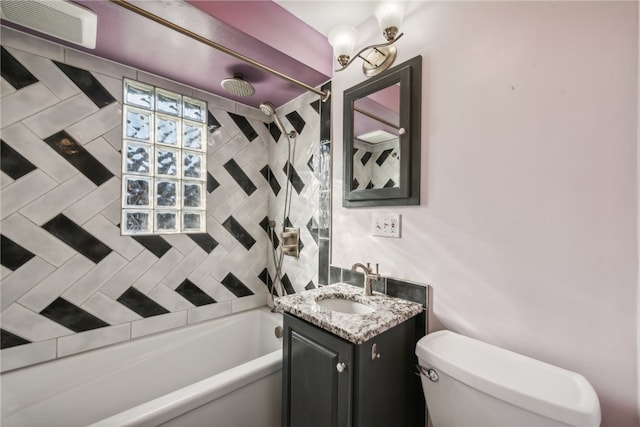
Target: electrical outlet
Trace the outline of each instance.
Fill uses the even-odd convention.
[[[374,213],[372,217],[372,235],[377,236],[400,238],[401,232],[401,216],[398,214],[378,214]]]

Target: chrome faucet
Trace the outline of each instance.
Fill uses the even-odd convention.
[[[379,268],[378,264],[376,262],[376,271],[374,274],[368,262],[366,266],[360,263],[355,263],[351,268],[352,271],[357,271],[358,268],[362,269],[364,274],[364,283],[363,296],[371,296],[372,294],[371,282],[373,279],[378,280],[380,279]]]

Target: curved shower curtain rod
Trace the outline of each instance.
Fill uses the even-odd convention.
[[[302,87],[309,91],[321,96],[323,102],[327,101],[330,96],[330,91],[324,92],[320,90],[286,75],[274,69],[264,65],[256,61],[197,34],[190,31],[128,2],[121,0],[108,0],[111,2],[169,28],[175,31],[207,45],[262,70],[270,73],[289,82]]]

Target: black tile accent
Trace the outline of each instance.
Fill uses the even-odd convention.
[[[116,300],[142,317],[151,317],[157,315],[169,313],[169,311],[145,295],[134,287],[130,287]]]
[[[108,326],[109,324],[60,297],[59,297],[42,310],[40,314],[76,332],[81,332]]]
[[[297,132],[299,134],[301,134],[306,124],[305,120],[303,119],[297,111],[292,111],[285,116]]]
[[[16,270],[35,256],[35,255],[12,240],[0,234],[0,263],[14,272]]]
[[[283,168],[283,172],[287,175],[288,164],[289,166],[289,179],[294,188],[298,195],[304,189],[305,184],[300,177],[292,164],[291,165],[288,160]]]
[[[101,163],[88,152],[83,146],[79,144],[68,134],[64,131],[61,131],[43,140],[88,178],[98,186],[111,179],[114,175]]]
[[[385,183],[384,188],[393,188],[395,186],[395,182],[391,179],[390,179]]]
[[[196,234],[188,234],[189,237],[202,248],[205,252],[210,253],[218,246],[218,242],[208,233],[198,233]]]
[[[208,171],[207,173],[207,192],[211,194],[216,189],[218,188],[220,184],[215,179]]]
[[[305,290],[309,290],[314,289],[316,288],[315,283],[314,285],[313,281],[311,281],[305,286]]]
[[[248,250],[256,243],[256,241],[233,216],[231,216],[222,224],[227,231],[232,235]]]
[[[356,189],[358,188],[360,184],[358,180],[355,177],[352,182],[352,189]]]
[[[90,72],[65,64],[53,61],[62,71],[68,77],[85,93],[97,107],[102,108],[116,101],[115,99]]]
[[[317,113],[320,113],[320,100],[317,100],[309,104]]]
[[[339,283],[342,282],[342,270],[340,267],[330,266],[329,277],[330,279],[329,284]]]
[[[426,308],[427,302],[427,287],[393,278],[387,278],[387,294],[396,297],[412,301],[421,304]]]
[[[315,171],[313,167],[313,154],[309,159],[307,163],[306,163],[309,168],[312,172],[316,172]]]
[[[258,189],[254,184],[235,161],[232,159],[223,165],[226,171],[231,175],[238,184],[248,195],[252,195],[251,194]]]
[[[253,292],[241,281],[235,276],[231,273],[228,273],[226,277],[222,280],[222,284],[237,297],[241,297],[253,295]]]
[[[394,149],[386,149],[388,150],[384,150],[376,160],[376,164],[379,166],[383,166],[382,165],[387,159],[393,150]]]
[[[318,281],[320,285],[325,285],[329,284],[329,240],[323,238],[318,241],[319,249],[318,253],[319,259],[319,270]]]
[[[371,159],[372,155],[372,153],[368,151],[361,157],[361,159],[360,160],[363,166],[365,166],[367,162]]]
[[[297,293],[296,292],[287,274],[283,274],[281,282],[285,289],[287,295],[293,294]]]
[[[269,219],[270,218],[266,217],[260,222],[260,225],[267,234],[270,240],[273,238],[272,243],[275,250],[278,247],[279,243],[278,237],[274,234],[273,237],[269,226]]]
[[[31,73],[12,55],[3,47],[1,47],[0,68],[2,77],[17,90],[21,89],[37,82],[39,80]]]
[[[32,163],[6,143],[0,139],[0,169],[14,180],[18,179],[36,169],[36,166],[32,164]]]
[[[135,240],[156,256],[160,258],[173,247],[168,243],[165,239],[160,236],[131,236]]]
[[[217,303],[214,299],[197,286],[187,279],[186,279],[174,290],[179,294],[196,306],[209,305],[207,304]]]
[[[309,221],[306,226],[308,230],[313,237],[316,243],[318,243],[318,225],[314,217],[312,217]]]
[[[109,247],[62,214],[59,214],[41,227],[53,235],[67,244],[80,253],[94,262],[98,263],[112,251]]]
[[[4,349],[26,344],[32,342],[21,337],[3,329],[0,329],[0,349]]]
[[[274,175],[268,166],[269,165],[265,165],[261,170],[261,173],[265,178],[268,182],[272,190],[276,196],[277,196],[279,192],[281,189],[281,187],[279,183]]]
[[[267,268],[264,268],[263,270],[258,277],[266,285],[270,292],[272,292],[273,282],[273,281],[269,273]]]
[[[364,283],[364,274],[360,271],[354,271],[344,268],[346,269],[342,269],[342,282],[350,284],[356,286],[363,287]]]
[[[207,111],[208,123],[209,132],[215,131],[215,129],[217,129],[221,127],[220,123],[211,112],[212,111]]]
[[[280,130],[275,124],[269,123],[270,124],[265,124],[270,134],[277,144],[282,133]]]
[[[369,182],[365,188],[368,190],[368,189],[372,189],[374,186],[373,182],[371,181],[369,181]]]
[[[232,119],[242,132],[249,141],[252,141],[259,136],[255,130],[245,117],[230,112],[228,113]]]

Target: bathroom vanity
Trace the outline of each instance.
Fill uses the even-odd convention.
[[[282,426],[290,427],[403,426],[424,426],[424,407],[419,377],[414,375],[416,362],[414,351],[421,329],[418,324],[423,307],[419,304],[378,294],[368,297],[361,296],[362,288],[344,284],[336,284],[280,298],[277,308],[284,313]]]

